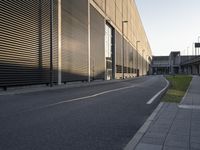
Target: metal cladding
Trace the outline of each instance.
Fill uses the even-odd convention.
[[[16,1],[0,1],[0,87],[17,86],[21,85],[42,84],[49,84],[51,81],[51,64],[53,64],[52,82],[56,84],[61,82],[65,83],[75,81],[87,81],[99,79],[107,79],[122,78],[124,73],[126,78],[136,76],[136,69],[138,64],[140,73],[144,71],[144,64],[149,63],[146,58],[151,56],[151,50],[146,36],[134,1],[130,0],[123,1],[119,0],[70,0],[18,0]],[[106,42],[110,42],[107,50],[110,55],[106,57]],[[108,36],[106,40],[106,26],[110,28]],[[51,4],[53,4],[53,15],[51,19]],[[52,41],[52,60],[51,57],[51,37]],[[136,47],[137,40],[141,43]],[[141,53],[145,48],[145,54]],[[146,71],[149,69],[146,64]],[[122,31],[122,25],[124,28]]]
[[[50,18],[49,13],[50,9],[49,0],[35,0],[33,1],[1,1],[0,4],[0,67],[0,86],[19,85],[30,84],[34,84],[49,83],[49,66],[50,62],[49,55],[49,42],[50,25],[49,20]],[[57,38],[56,32],[54,32],[54,60],[53,58],[55,70],[57,65],[56,66],[57,59],[56,55],[57,51],[56,46]],[[56,78],[54,73],[54,82]],[[56,3],[55,4],[55,9],[57,8]],[[55,11],[55,16],[57,16]]]
[[[88,1],[86,0],[74,0],[63,0],[62,3],[62,68],[62,81],[65,82],[70,81],[87,80],[88,72]]]
[[[105,46],[104,39],[105,29],[104,25],[105,25],[103,16],[100,15],[96,9],[92,6],[91,5],[90,14],[91,23],[90,25],[91,29],[90,27],[91,32],[90,39],[91,48],[90,65],[91,78],[92,80],[97,79],[104,79],[105,71],[105,63],[101,60],[104,60],[105,56],[104,48]]]

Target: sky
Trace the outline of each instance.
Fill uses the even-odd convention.
[[[152,50],[152,54],[155,56],[161,55],[161,56],[165,55],[169,55],[170,51],[181,51],[181,54],[185,55],[195,53],[192,47],[193,43],[198,41],[198,36],[200,36],[200,0],[135,0],[138,8],[139,13],[149,41]]]

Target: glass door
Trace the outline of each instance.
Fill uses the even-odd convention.
[[[113,42],[112,37],[112,27],[110,25],[106,24],[105,29],[105,57],[106,65],[105,63],[106,67],[106,80],[111,80],[113,75],[113,59],[112,55],[113,57],[112,50],[113,49],[112,46],[113,48],[112,44],[113,46],[112,40]]]

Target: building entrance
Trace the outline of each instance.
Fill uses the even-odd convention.
[[[114,29],[108,24],[106,24],[105,27],[105,59],[106,65],[105,63],[106,68],[105,77],[106,80],[110,80],[114,78]]]

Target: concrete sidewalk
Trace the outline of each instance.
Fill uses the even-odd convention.
[[[137,150],[200,150],[200,76],[194,76],[192,80],[189,88],[185,96],[180,104],[170,103],[164,103],[159,111],[152,121],[150,125],[143,135],[139,142],[134,149]]]

